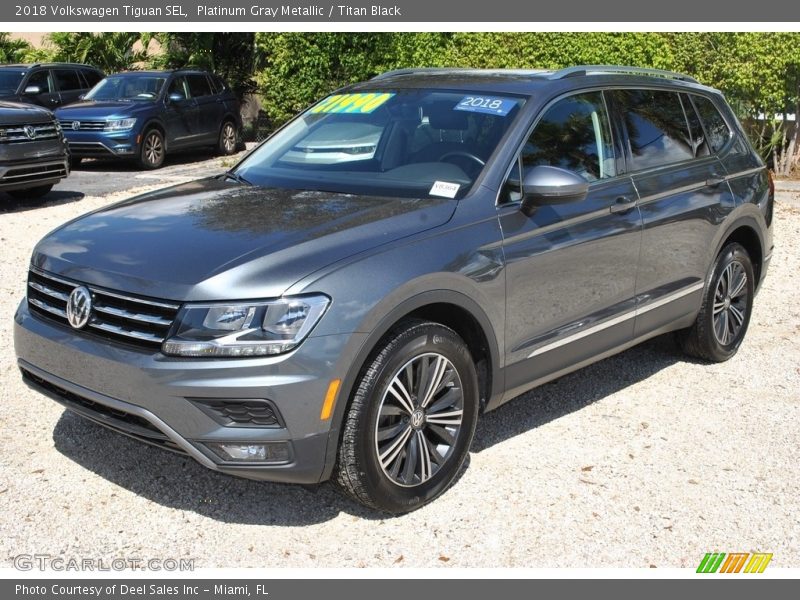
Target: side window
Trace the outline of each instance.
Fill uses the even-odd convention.
[[[79,77],[77,71],[70,69],[54,69],[53,72],[59,91],[70,91],[82,89],[82,85]]]
[[[687,121],[678,94],[673,92],[650,90],[618,90],[615,94],[621,107],[624,122],[627,129],[632,161],[632,171],[640,170],[674,163],[693,158],[692,140],[688,130]]]
[[[556,166],[573,171],[590,181],[616,176],[615,158],[607,113],[601,92],[592,92],[568,97],[559,101],[547,110],[538,123],[522,150],[521,155],[523,172],[532,167],[542,165]]]
[[[709,148],[701,122],[696,112],[694,107],[687,94],[681,94],[680,97],[689,126],[692,142],[693,155],[697,158],[710,155]]]
[[[170,84],[168,91],[168,95],[176,93],[180,94],[187,99],[191,97],[189,93],[188,87],[185,78],[182,76],[178,76],[173,79]]]
[[[212,86],[214,89],[214,93],[220,94],[227,90],[227,86],[223,80],[217,75],[211,75]]]
[[[52,79],[50,76],[50,71],[46,69],[35,72],[31,75],[25,85],[26,87],[33,86],[39,87],[42,93],[50,93],[54,91],[52,83]]]
[[[208,80],[204,74],[190,74],[186,77],[187,79],[191,96],[195,98],[210,95],[211,91]]]
[[[99,72],[92,70],[87,69],[82,71],[82,74],[87,83],[89,88],[94,87],[103,77]]]
[[[706,131],[712,152],[716,153],[725,145],[730,138],[731,132],[726,123],[713,103],[707,98],[692,94],[692,99],[696,107]]]

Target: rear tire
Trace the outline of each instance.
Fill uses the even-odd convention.
[[[50,192],[54,184],[50,184],[23,189],[13,190],[6,193],[17,199],[23,200],[30,199],[38,199]]]
[[[474,362],[465,343],[453,330],[435,323],[415,320],[406,322],[386,336],[362,371],[344,421],[342,437],[332,480],[335,486],[347,496],[369,507],[396,514],[412,511],[432,501],[450,486],[466,459],[476,426],[479,402],[477,374]]]
[[[219,155],[225,156],[234,154],[237,150],[238,146],[238,134],[235,126],[232,121],[225,121],[222,125],[220,131],[216,150]]]
[[[149,129],[143,136],[141,141],[137,163],[143,169],[149,170],[156,169],[162,166],[164,162],[166,154],[163,135],[156,129]]]
[[[695,322],[690,328],[677,332],[677,339],[684,352],[689,356],[712,362],[724,362],[736,354],[745,336],[752,311],[755,279],[753,266],[749,255],[743,246],[737,243],[732,243],[725,246],[716,259],[714,267],[707,283],[701,308]]]

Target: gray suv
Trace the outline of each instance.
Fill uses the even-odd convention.
[[[0,190],[20,199],[36,198],[47,194],[56,183],[69,174],[67,147],[59,124],[49,110],[29,105],[0,101]]]
[[[711,362],[732,358],[745,337],[755,295],[772,256],[773,187],[768,172],[720,93],[680,74],[626,67],[583,66],[554,71],[401,70],[341,89],[292,120],[226,174],[168,188],[106,207],[62,226],[43,239],[32,254],[26,297],[15,315],[15,345],[22,376],[30,386],[93,421],[156,446],[188,455],[213,470],[255,479],[311,484],[330,479],[355,501],[397,514],[425,505],[449,487],[467,456],[479,416],[536,386],[657,335],[675,331],[686,354]]]

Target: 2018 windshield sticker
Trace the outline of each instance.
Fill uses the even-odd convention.
[[[454,198],[458,192],[461,184],[440,181],[436,180],[429,191],[429,195],[450,198]]]
[[[454,108],[454,110],[483,113],[506,117],[516,104],[516,100],[502,97],[486,96],[465,96]]]
[[[394,93],[353,93],[349,94],[341,94],[333,95],[323,100],[310,110],[311,113],[337,113],[360,114],[369,114],[381,106],[395,95]]]

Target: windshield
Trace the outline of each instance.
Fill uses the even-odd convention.
[[[0,95],[11,95],[16,94],[19,85],[26,71],[22,70],[2,69],[0,71]]]
[[[387,90],[331,95],[308,110],[264,143],[236,168],[236,175],[255,185],[285,188],[387,196],[460,198],[467,193],[524,103],[524,99],[510,95],[413,89]]]
[[[143,101],[152,101],[158,98],[166,80],[166,76],[149,74],[112,76],[102,80],[86,94],[85,99],[97,101],[114,100]]]

